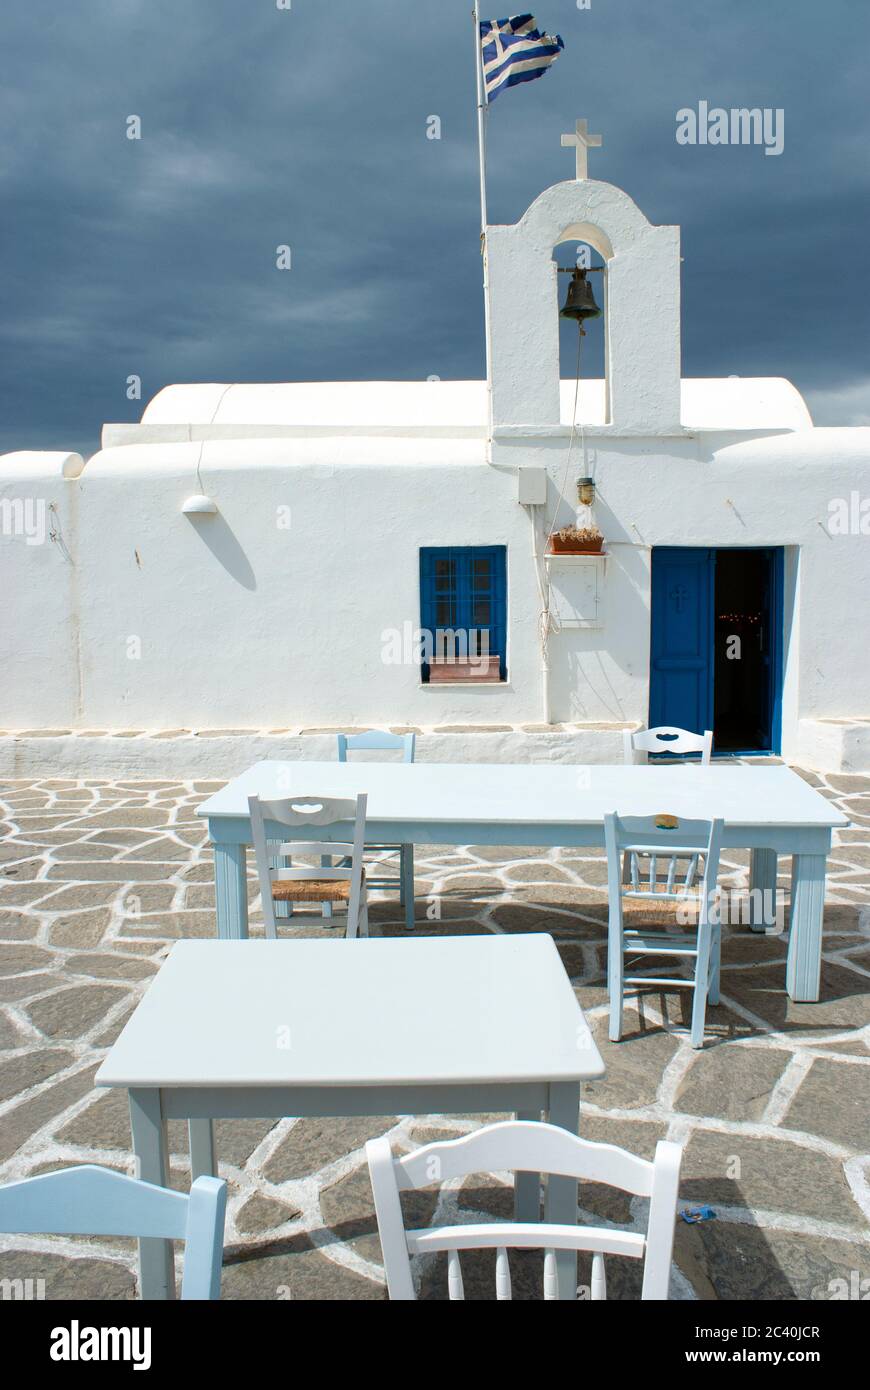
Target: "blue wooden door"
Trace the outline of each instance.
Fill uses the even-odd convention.
[[[649,726],[670,725],[701,733],[713,727],[713,612],[715,552],[708,548],[681,548],[659,547],[652,550],[652,592]]]

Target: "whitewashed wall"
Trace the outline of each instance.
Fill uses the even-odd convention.
[[[80,596],[79,476],[84,465],[81,456],[73,454],[21,452],[0,456],[0,594],[4,612],[0,627],[0,726],[24,729],[45,729],[61,718],[63,728],[77,722],[82,709],[79,685],[81,646],[77,615],[81,610]]]
[[[103,451],[75,478],[60,475],[54,456],[41,468],[31,455],[0,460],[0,498],[41,497],[55,504],[56,539],[29,546],[22,536],[4,535],[0,546],[2,698],[0,725],[6,729],[278,728],[351,724],[518,724],[542,719],[537,593],[529,512],[516,502],[516,465],[542,463],[561,481],[566,441],[495,445],[490,465],[482,441],[299,439],[208,443],[203,448],[200,485],[218,504],[218,516],[191,519],[181,514],[183,500],[201,487],[195,476],[199,445],[134,446]],[[604,627],[554,635],[551,647],[552,718],[557,721],[646,721],[649,639],[649,547],[656,545],[785,545],[798,614],[787,659],[784,741],[786,753],[798,750],[800,721],[870,715],[867,638],[870,536],[831,536],[824,530],[831,498],[848,496],[868,473],[869,430],[812,430],[734,443],[722,436],[620,441],[598,436],[588,446],[598,485],[596,514],[608,540]],[[422,688],[416,664],[394,665],[382,661],[384,630],[419,624],[418,551],[422,545],[508,545],[509,683],[503,687]]]

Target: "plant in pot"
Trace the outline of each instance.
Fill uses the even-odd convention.
[[[562,528],[551,535],[550,542],[551,553],[560,554],[601,554],[604,542],[604,536],[596,526],[579,527],[572,525]]]

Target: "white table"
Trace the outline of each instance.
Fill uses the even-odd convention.
[[[192,1178],[216,1171],[212,1126],[215,1118],[512,1112],[523,1118],[545,1119],[577,1132],[580,1081],[602,1076],[604,1067],[551,937],[532,935],[360,940],[184,941],[176,944],[97,1074],[96,1085],[128,1088],[133,1144],[143,1180],[168,1186],[167,1120],[180,1118],[190,1122]],[[151,1238],[140,1242],[142,1298],[172,1297],[171,1244]],[[544,1219],[562,1223],[577,1221],[577,1182],[553,1177],[548,1183]],[[522,1174],[517,1177],[515,1198],[518,1220],[540,1220],[538,1176]],[[561,1297],[576,1296],[576,1256],[558,1257]]]
[[[246,799],[253,794],[269,800],[302,794],[342,797],[368,792],[367,837],[374,842],[393,843],[577,846],[603,846],[603,816],[612,809],[629,816],[669,812],[689,818],[724,818],[723,847],[752,849],[750,885],[753,904],[775,904],[778,854],[793,854],[791,924],[786,975],[787,991],[794,1000],[818,1000],[826,862],[833,828],[848,825],[847,818],[787,767],[723,764],[596,765],[381,763],[285,762],[263,761],[236,778],[199,807],[215,847],[217,934],[227,939],[247,936],[246,846],[252,842]],[[774,915],[759,913],[753,925],[762,931]],[[281,838],[293,838],[283,827]]]

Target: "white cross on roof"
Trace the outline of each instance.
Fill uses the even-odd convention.
[[[588,134],[588,121],[584,119],[576,121],[575,133],[561,135],[561,143],[563,147],[576,146],[576,180],[584,180],[588,177],[587,160],[588,148],[602,146],[602,136],[598,134]]]

